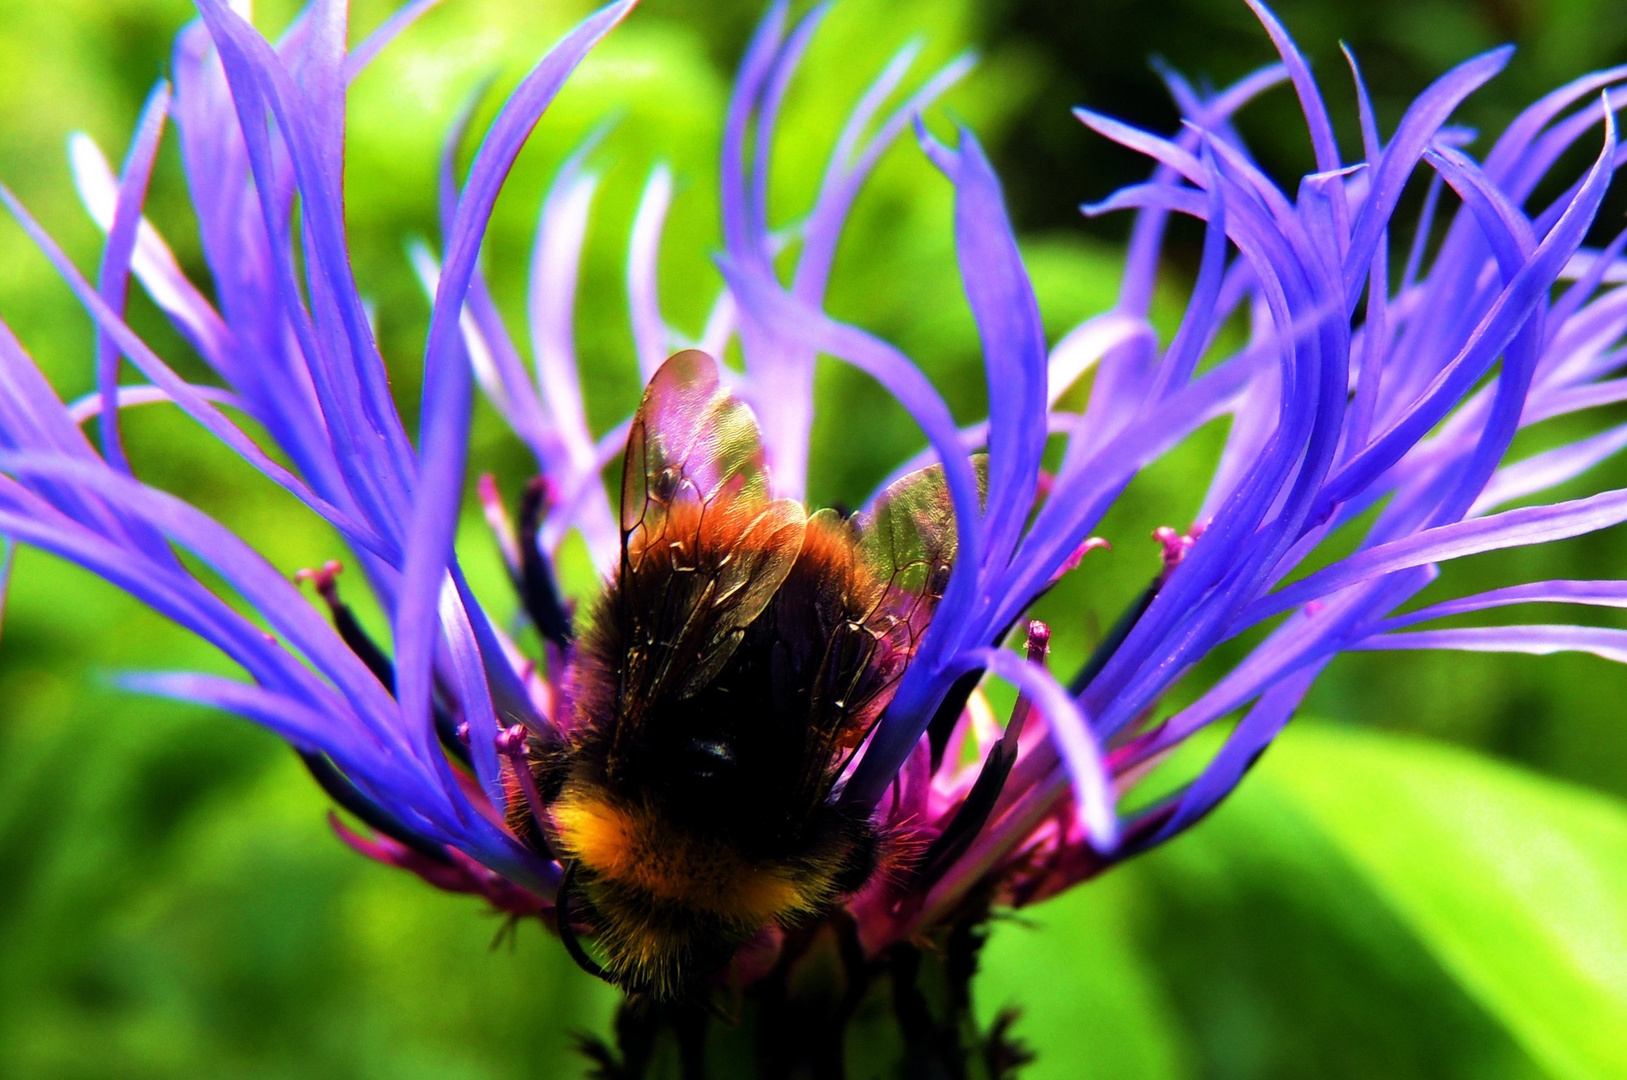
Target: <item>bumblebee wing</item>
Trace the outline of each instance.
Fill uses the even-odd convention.
[[[877,670],[878,650],[886,639],[882,606],[886,583],[870,573],[857,549],[857,534],[853,524],[829,509],[809,517],[801,565],[786,588],[807,590],[807,595],[779,605],[781,643],[804,642],[810,653],[804,666],[809,723],[814,738],[834,745],[846,741],[846,733],[860,724],[857,718],[865,703],[879,691],[883,673]],[[803,619],[809,625],[793,625]]]
[[[652,377],[631,425],[624,464],[620,512],[624,539],[651,525],[651,515],[659,516],[674,501],[710,502],[723,493],[765,502],[767,486],[762,447],[756,423],[749,409],[721,387],[716,362],[708,355],[695,349],[673,355]]]
[[[804,795],[809,802],[824,799],[845,754],[861,743],[891,698],[940,599],[959,548],[952,502],[941,466],[906,475],[885,490],[867,513],[845,522],[828,510],[809,518],[803,560],[820,564],[792,579],[816,590],[818,604],[786,604],[787,612],[816,612],[819,626],[812,631],[822,646],[808,681],[808,761],[822,769],[804,777]],[[974,460],[981,486],[987,471],[983,460]]]
[[[941,595],[958,550],[958,537],[953,503],[941,465],[934,465],[903,476],[879,495],[868,512],[855,518],[860,537],[860,550],[873,572],[895,590],[929,598],[934,604]],[[987,459],[982,455],[972,458],[982,500],[986,495]]]
[[[834,636],[827,675],[833,688],[840,687],[846,714],[844,728],[837,736],[838,745],[851,747],[861,741],[891,696],[940,600],[958,552],[958,535],[952,500],[941,466],[932,466],[902,477],[880,494],[868,512],[855,518],[852,526],[858,532],[857,552],[875,586],[864,615],[848,633]],[[981,498],[986,484],[986,457],[973,457]],[[869,652],[863,669],[856,669],[851,658]],[[858,640],[860,629],[869,642],[867,647]]]
[[[620,681],[625,716],[659,696],[689,697],[711,681],[736,650],[747,626],[761,613],[792,568],[802,545],[806,517],[800,503],[769,499],[759,432],[750,410],[721,387],[715,362],[703,353],[688,350],[669,359],[653,377],[630,429],[621,496],[622,558],[615,609],[625,650]]]

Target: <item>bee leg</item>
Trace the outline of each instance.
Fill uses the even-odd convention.
[[[576,867],[574,861],[568,859],[562,863],[563,875],[556,894],[555,909],[555,919],[559,936],[569,956],[583,971],[612,985],[617,985],[609,973],[586,952],[576,935],[572,920],[571,900],[575,882]]]
[[[932,1051],[936,1032],[927,998],[918,983],[921,964],[921,954],[913,948],[893,949],[888,962],[894,1013],[907,1046],[906,1060],[929,1062],[934,1058]]]

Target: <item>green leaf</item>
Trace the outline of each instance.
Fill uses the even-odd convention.
[[[984,953],[974,996],[980,1026],[987,1028],[1002,1012],[1015,1012],[1014,1035],[1038,1055],[1019,1075],[1025,1080],[1172,1080],[1189,1074],[1183,1065],[1184,1036],[1159,987],[1156,974],[1136,948],[1129,926],[1141,892],[1132,875],[1112,875],[994,925]]]
[[[994,926],[975,996],[985,1023],[1006,1006],[1021,1010],[1013,1033],[1039,1054],[1024,1080],[1085,1076],[1132,1080],[1206,1076],[1218,1080],[1533,1080],[1546,1074],[1441,965],[1290,792],[1274,780],[1273,755],[1213,817],[1171,844]]]
[[[976,991],[984,1022],[1009,1005],[1023,1010],[1014,1032],[1040,1053],[1030,1077],[1111,1076],[1121,1080],[1183,1076],[1270,1078],[1627,1077],[1627,810],[1620,803],[1459,750],[1410,738],[1296,722],[1213,818],[1166,847],[1039,906],[995,926]]]
[[[1456,749],[1395,737],[1300,724],[1272,750],[1246,784],[1268,785],[1302,809],[1453,977],[1536,1061],[1555,1076],[1571,1078],[1627,1077],[1627,809],[1614,800],[1545,780]]]

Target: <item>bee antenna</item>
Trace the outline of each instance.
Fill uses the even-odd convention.
[[[558,933],[569,956],[585,972],[608,983],[615,984],[609,973],[586,952],[576,935],[571,918],[571,898],[575,883],[576,864],[573,859],[562,862],[563,874],[556,894],[555,915]]]

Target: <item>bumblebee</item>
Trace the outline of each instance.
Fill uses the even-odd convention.
[[[629,431],[620,504],[621,560],[569,662],[566,733],[559,745],[533,745],[529,761],[547,811],[539,838],[520,799],[511,800],[511,827],[547,846],[566,868],[557,908],[560,932],[579,962],[630,992],[668,1000],[691,992],[764,928],[814,918],[873,879],[889,845],[865,816],[839,806],[833,794],[844,768],[887,704],[941,593],[954,553],[954,522],[939,469],[914,474],[890,488],[867,518],[847,519],[829,509],[809,515],[796,501],[770,498],[757,425],[749,409],[721,387],[716,363],[702,352],[676,354],[653,376]],[[573,938],[576,919],[589,928],[604,964],[589,960]]]

